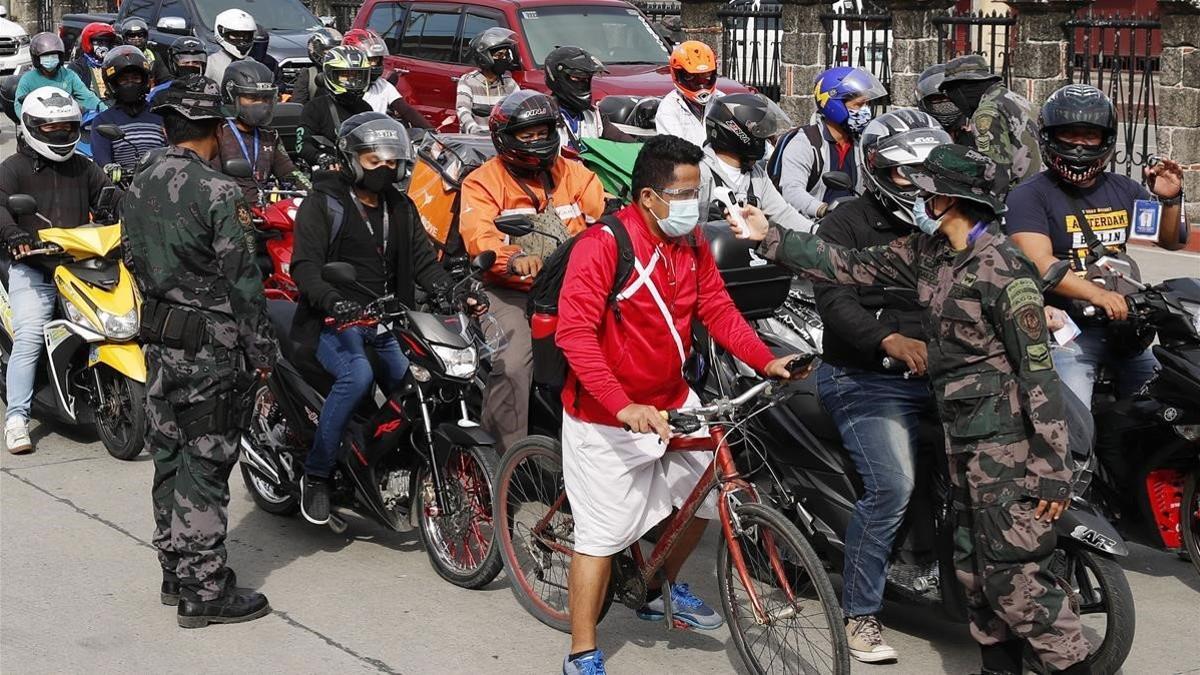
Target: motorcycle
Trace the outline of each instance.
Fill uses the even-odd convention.
[[[302,190],[292,190],[281,187],[260,187],[258,201],[250,208],[257,238],[265,249],[266,259],[258,261],[264,276],[264,292],[267,300],[297,300],[298,290],[290,274],[290,265],[293,253],[295,218],[300,205],[307,192]]]
[[[39,231],[40,246],[15,259],[37,261],[45,268],[53,267],[53,278],[58,296],[56,318],[46,323],[43,333],[47,352],[45,372],[40,371],[35,381],[35,405],[69,424],[94,424],[104,447],[115,458],[132,461],[143,449],[147,421],[145,406],[147,371],[143,353],[137,341],[140,325],[140,298],[133,279],[117,254],[121,241],[120,224],[63,228],[48,227]],[[0,289],[0,316],[4,325],[0,337],[0,382],[7,375],[14,339],[13,314],[7,291],[7,272],[4,288]],[[39,211],[35,197],[16,193],[8,197],[7,208],[16,216],[34,215],[51,224]],[[111,198],[102,195],[101,202]]]
[[[1152,350],[1161,367],[1151,381],[1140,391],[1129,399],[1118,400],[1109,374],[1103,370],[1097,380],[1092,406],[1097,429],[1099,466],[1089,495],[1115,522],[1120,532],[1138,543],[1187,556],[1200,573],[1200,278],[1179,278],[1153,286],[1132,282],[1139,290],[1128,297],[1131,321],[1136,325],[1155,328],[1160,342]],[[1095,308],[1087,308],[1084,314],[1096,314]]]
[[[369,303],[360,319],[347,325],[376,326],[393,332],[409,354],[411,382],[385,396],[380,393],[360,406],[345,432],[342,455],[332,478],[330,528],[343,533],[348,525],[335,509],[351,510],[396,531],[418,530],[435,571],[447,581],[465,588],[479,588],[494,580],[502,565],[492,531],[490,488],[496,461],[493,439],[469,417],[467,399],[473,389],[478,353],[469,338],[468,319],[462,315],[447,316],[408,310],[390,296]],[[294,515],[298,510],[304,458],[312,443],[325,395],[332,383],[331,376],[289,339],[295,303],[271,300],[268,305],[283,353],[267,381],[255,393],[251,426],[241,440],[240,468],[246,485],[258,507],[274,515]],[[323,279],[335,285],[354,286],[354,268],[346,263],[327,263],[322,270]],[[494,262],[494,253],[476,258],[475,279]]]

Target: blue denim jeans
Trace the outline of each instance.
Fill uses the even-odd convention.
[[[882,608],[887,566],[896,533],[901,523],[914,486],[916,446],[919,421],[922,412],[932,409],[932,398],[927,379],[921,378],[905,379],[901,376],[821,364],[817,372],[819,397],[836,425],[864,483],[864,493],[856,503],[845,537],[843,610],[847,616],[874,615]]]
[[[371,344],[386,371],[385,390],[394,390],[402,384],[409,364],[395,337],[389,333],[376,335],[376,328],[354,327],[341,332],[325,328],[320,335],[316,356],[321,365],[336,379],[325,401],[319,418],[314,445],[305,462],[306,475],[327,479],[334,469],[346,426],[363,397],[370,391],[375,376],[366,353],[366,345]]]
[[[1105,340],[1105,329],[1101,327],[1087,327],[1070,343],[1064,346],[1056,344],[1052,351],[1053,362],[1061,380],[1090,410],[1092,399],[1093,386],[1099,367],[1107,365],[1114,369],[1119,397],[1128,398],[1150,380],[1159,364],[1150,349],[1127,358],[1118,358],[1110,352]]]
[[[12,323],[15,334],[6,376],[7,407],[6,420],[14,418],[29,419],[39,358],[43,348],[43,327],[53,316],[57,294],[52,280],[47,279],[47,275],[38,269],[16,262],[10,267],[8,287],[9,301],[12,308]]]

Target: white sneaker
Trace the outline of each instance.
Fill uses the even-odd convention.
[[[15,417],[7,420],[5,427],[5,443],[9,452],[13,454],[25,454],[33,451],[33,446],[29,436],[25,420],[19,417]]]
[[[897,660],[898,656],[897,651],[884,642],[882,636],[882,627],[876,617],[868,615],[860,617],[850,618],[846,628],[847,639],[851,656],[862,662],[869,663]]]

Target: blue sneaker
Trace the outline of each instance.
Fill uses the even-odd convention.
[[[688,584],[676,584],[671,587],[673,617],[677,620],[681,621],[694,628],[702,630],[714,630],[723,625],[724,621],[722,616],[715,611],[700,599],[691,593]],[[638,617],[645,620],[660,621],[664,618],[665,606],[664,599],[660,596],[642,606],[637,613]]]
[[[563,667],[563,675],[606,675],[602,651],[596,648],[596,650],[573,660],[565,660]]]

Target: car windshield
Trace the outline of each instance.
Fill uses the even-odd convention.
[[[641,14],[634,9],[614,6],[574,6],[537,7],[518,11],[537,68],[541,68],[545,57],[557,47],[569,45],[581,47],[608,65],[631,64],[666,65],[670,54],[664,44]]]
[[[258,24],[269,30],[301,31],[319,27],[321,22],[298,0],[195,0],[198,18],[202,25],[211,30],[214,25],[216,16],[221,12],[228,9],[242,9],[251,15]]]

